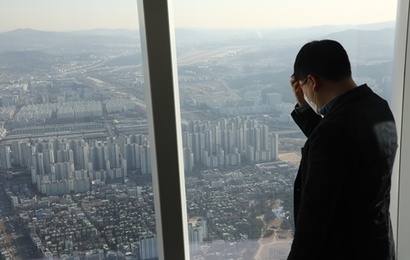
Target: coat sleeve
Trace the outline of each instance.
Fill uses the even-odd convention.
[[[299,108],[297,104],[291,115],[294,120],[306,137],[309,137],[315,128],[319,123],[321,121],[322,117],[316,114],[309,106],[300,107]]]
[[[316,259],[325,241],[328,229],[334,215],[336,203],[341,190],[342,186],[345,181],[348,164],[348,154],[349,139],[340,127],[332,127],[320,125],[309,139],[309,145],[303,149],[307,149],[307,172],[302,173],[304,180],[302,186],[302,195],[295,228],[294,238],[288,260],[305,260]]]

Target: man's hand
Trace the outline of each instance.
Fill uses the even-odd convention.
[[[295,78],[292,74],[290,81],[290,85],[291,83],[292,90],[295,96],[296,101],[300,107],[307,105],[307,102],[305,101],[303,91],[299,83],[299,81],[295,80]]]

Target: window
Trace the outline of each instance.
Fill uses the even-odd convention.
[[[53,1],[42,0],[37,2],[7,3],[2,6],[2,16],[9,22],[2,27],[0,48],[1,128],[2,138],[0,152],[1,173],[0,198],[1,259],[20,257],[24,259],[46,258],[71,259],[83,258],[92,259],[152,259],[158,257],[156,226],[145,98],[137,15],[136,1],[60,1],[57,6]]]
[[[186,0],[162,1],[138,1],[138,16],[135,1],[86,1],[64,1],[55,6],[47,0],[24,4],[2,3],[2,16],[11,21],[0,28],[0,79],[3,125],[7,130],[0,145],[0,215],[1,251],[11,256],[18,253],[27,258],[56,256],[69,259],[77,254],[92,257],[131,257],[169,259],[241,259],[285,258],[291,241],[292,209],[290,195],[298,159],[298,150],[305,140],[288,116],[294,102],[288,84],[295,53],[306,41],[327,37],[341,41],[351,57],[356,83],[366,82],[395,108],[397,123],[403,134],[392,194],[392,214],[398,225],[396,241],[400,257],[408,255],[409,232],[406,226],[410,211],[403,201],[407,196],[408,177],[404,172],[410,167],[405,160],[408,148],[406,101],[410,97],[399,86],[405,86],[407,24],[409,7],[405,0],[399,1],[395,59],[393,64],[395,1],[374,1],[363,7],[354,1],[332,2],[258,1],[249,6],[247,1],[208,1],[203,4]],[[27,247],[11,240],[22,232],[28,226],[32,242]],[[140,20],[141,40],[137,31],[117,30],[72,31],[99,28],[137,28],[137,16]],[[313,15],[306,11],[316,4],[323,10]],[[291,10],[304,20],[300,23],[284,10]],[[31,28],[37,31],[13,29]],[[58,48],[50,46],[56,40]],[[30,235],[22,237],[30,242]]]
[[[281,1],[255,1],[251,3],[240,1],[209,2],[205,3],[174,0],[176,42],[178,57],[178,75],[180,98],[189,234],[191,259],[199,258],[270,259],[286,258],[292,239],[292,189],[300,157],[300,149],[306,139],[289,116],[295,103],[289,84],[289,78],[293,71],[293,62],[297,52],[303,44],[311,40],[329,38],[337,40],[345,46],[350,57],[355,81],[358,85],[367,83],[376,93],[391,101],[393,56],[396,2],[371,3],[375,11],[368,15],[345,15],[346,13],[359,14],[367,9],[368,5],[355,2],[300,3]],[[336,6],[347,11],[334,13]],[[292,10],[291,16],[286,10]]]

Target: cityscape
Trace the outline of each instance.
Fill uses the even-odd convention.
[[[0,259],[120,259],[153,260],[158,258],[150,146],[146,110],[144,77],[138,31],[102,29],[78,32],[50,32],[27,29],[18,29],[0,34],[0,169]],[[293,219],[292,206],[293,186],[305,138],[289,115],[295,106],[289,82],[295,55],[307,39],[299,34],[302,30],[268,30],[264,31],[234,30],[227,32],[177,29],[176,33],[186,197],[190,254],[191,259],[200,260],[240,259],[277,260],[286,259],[292,241]],[[357,84],[367,83],[375,92],[388,100],[391,86],[394,22],[358,27],[327,27],[322,30],[304,28],[304,33],[319,38],[333,38],[343,43],[351,57],[354,78]]]

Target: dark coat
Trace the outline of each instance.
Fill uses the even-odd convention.
[[[302,157],[294,188],[294,207],[295,229],[294,238],[288,260],[342,260],[364,259],[375,260],[391,260],[395,259],[393,238],[389,210],[392,168],[397,148],[397,134],[393,116],[387,102],[374,93],[366,84],[349,91],[336,98],[323,118],[315,114],[312,109],[306,109],[302,112],[292,111],[292,117],[308,138],[302,150]]]

